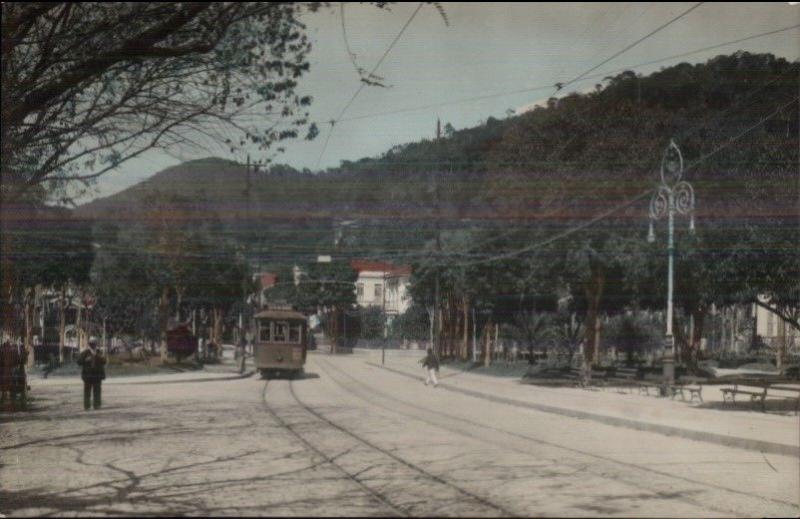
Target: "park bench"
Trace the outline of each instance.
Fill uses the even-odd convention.
[[[566,373],[561,374],[562,377],[575,382],[580,386],[584,385],[583,384],[583,378],[582,369],[578,368],[571,367]]]
[[[767,393],[765,398],[772,398],[790,401],[793,401],[795,405],[795,413],[800,414],[800,387],[781,384],[770,384],[767,389]],[[762,410],[765,410],[765,405],[762,401]]]
[[[606,372],[602,370],[591,369],[591,379],[588,386],[584,377],[584,372],[583,368],[575,367],[571,367],[565,376],[569,379],[575,381],[580,387],[585,388],[589,386],[603,386],[606,380]]]
[[[626,388],[630,391],[633,387],[638,387],[641,393],[642,384],[638,379],[638,368],[616,368],[614,376],[608,380],[623,385],[617,389],[617,392],[622,393],[624,388]]]
[[[702,395],[702,391],[703,387],[700,383],[700,381],[705,380],[695,377],[682,377],[678,382],[670,386],[671,399],[680,394],[681,399],[685,401],[685,392],[689,392],[691,403],[696,396],[700,402],[703,402]]]
[[[737,381],[732,383],[732,387],[724,388],[720,389],[723,394],[723,402],[726,403],[730,402],[733,406],[735,402],[736,395],[747,395],[752,403],[760,402],[763,412],[765,409],[765,399],[767,395],[768,384],[755,381],[747,381],[741,382]]]

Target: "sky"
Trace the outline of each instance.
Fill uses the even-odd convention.
[[[503,118],[509,110],[519,113],[554,95],[556,88],[534,88],[572,80],[692,7],[695,3],[442,3],[448,25],[433,5],[423,5],[376,71],[388,88],[365,87],[332,130],[327,122],[337,117],[361,84],[345,47],[341,6],[337,2],[319,12],[303,15],[314,46],[309,57],[311,69],[301,80],[298,92],[314,96],[309,116],[320,126],[320,135],[313,141],[287,141],[286,151],[272,161],[315,170],[338,166],[340,161],[380,155],[393,146],[435,136],[437,118],[459,129],[475,126],[490,117]],[[644,75],[681,62],[697,63],[733,51],[768,52],[790,60],[800,59],[800,30],[796,29],[644,66],[640,64],[769,31],[800,24],[800,6],[795,2],[775,3],[706,3],[589,74],[593,75],[630,69]],[[362,4],[347,4],[343,10],[347,36],[359,66],[371,71],[417,8],[418,3],[403,3],[384,9]],[[255,148],[231,154],[222,147],[211,147],[207,150],[181,149],[147,152],[100,178],[94,188],[79,201],[107,196],[135,184],[165,168],[187,160],[216,156],[244,162],[249,151],[253,158],[264,155]],[[558,94],[591,90],[600,78],[570,84]]]

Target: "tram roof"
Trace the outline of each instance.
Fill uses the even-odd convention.
[[[267,309],[258,313],[254,316],[255,318],[278,319],[285,319],[306,320],[306,316],[299,312],[288,309]]]

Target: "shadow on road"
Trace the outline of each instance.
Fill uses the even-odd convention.
[[[302,372],[298,374],[278,372],[274,372],[272,373],[262,373],[260,378],[267,380],[291,380],[296,381],[310,379],[317,379],[321,377],[316,373]]]
[[[696,407],[703,409],[709,409],[734,412],[762,412],[762,404],[759,402],[751,402],[748,400],[741,400],[733,403],[727,402],[717,401],[698,404]],[[771,400],[767,399],[764,404],[763,412],[774,414],[791,415],[797,413],[796,405],[793,401],[787,400]]]

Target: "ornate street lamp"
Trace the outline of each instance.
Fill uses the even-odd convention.
[[[664,216],[668,216],[668,283],[666,333],[663,363],[665,384],[672,384],[674,380],[674,367],[675,345],[672,327],[673,323],[674,256],[674,218],[676,213],[690,216],[689,232],[693,233],[695,229],[694,222],[694,210],[695,204],[694,191],[690,183],[681,180],[683,169],[683,158],[677,145],[672,139],[662,158],[660,175],[661,179],[656,191],[651,200],[649,212],[650,220],[648,236],[648,242],[653,243],[655,239],[653,222]]]

